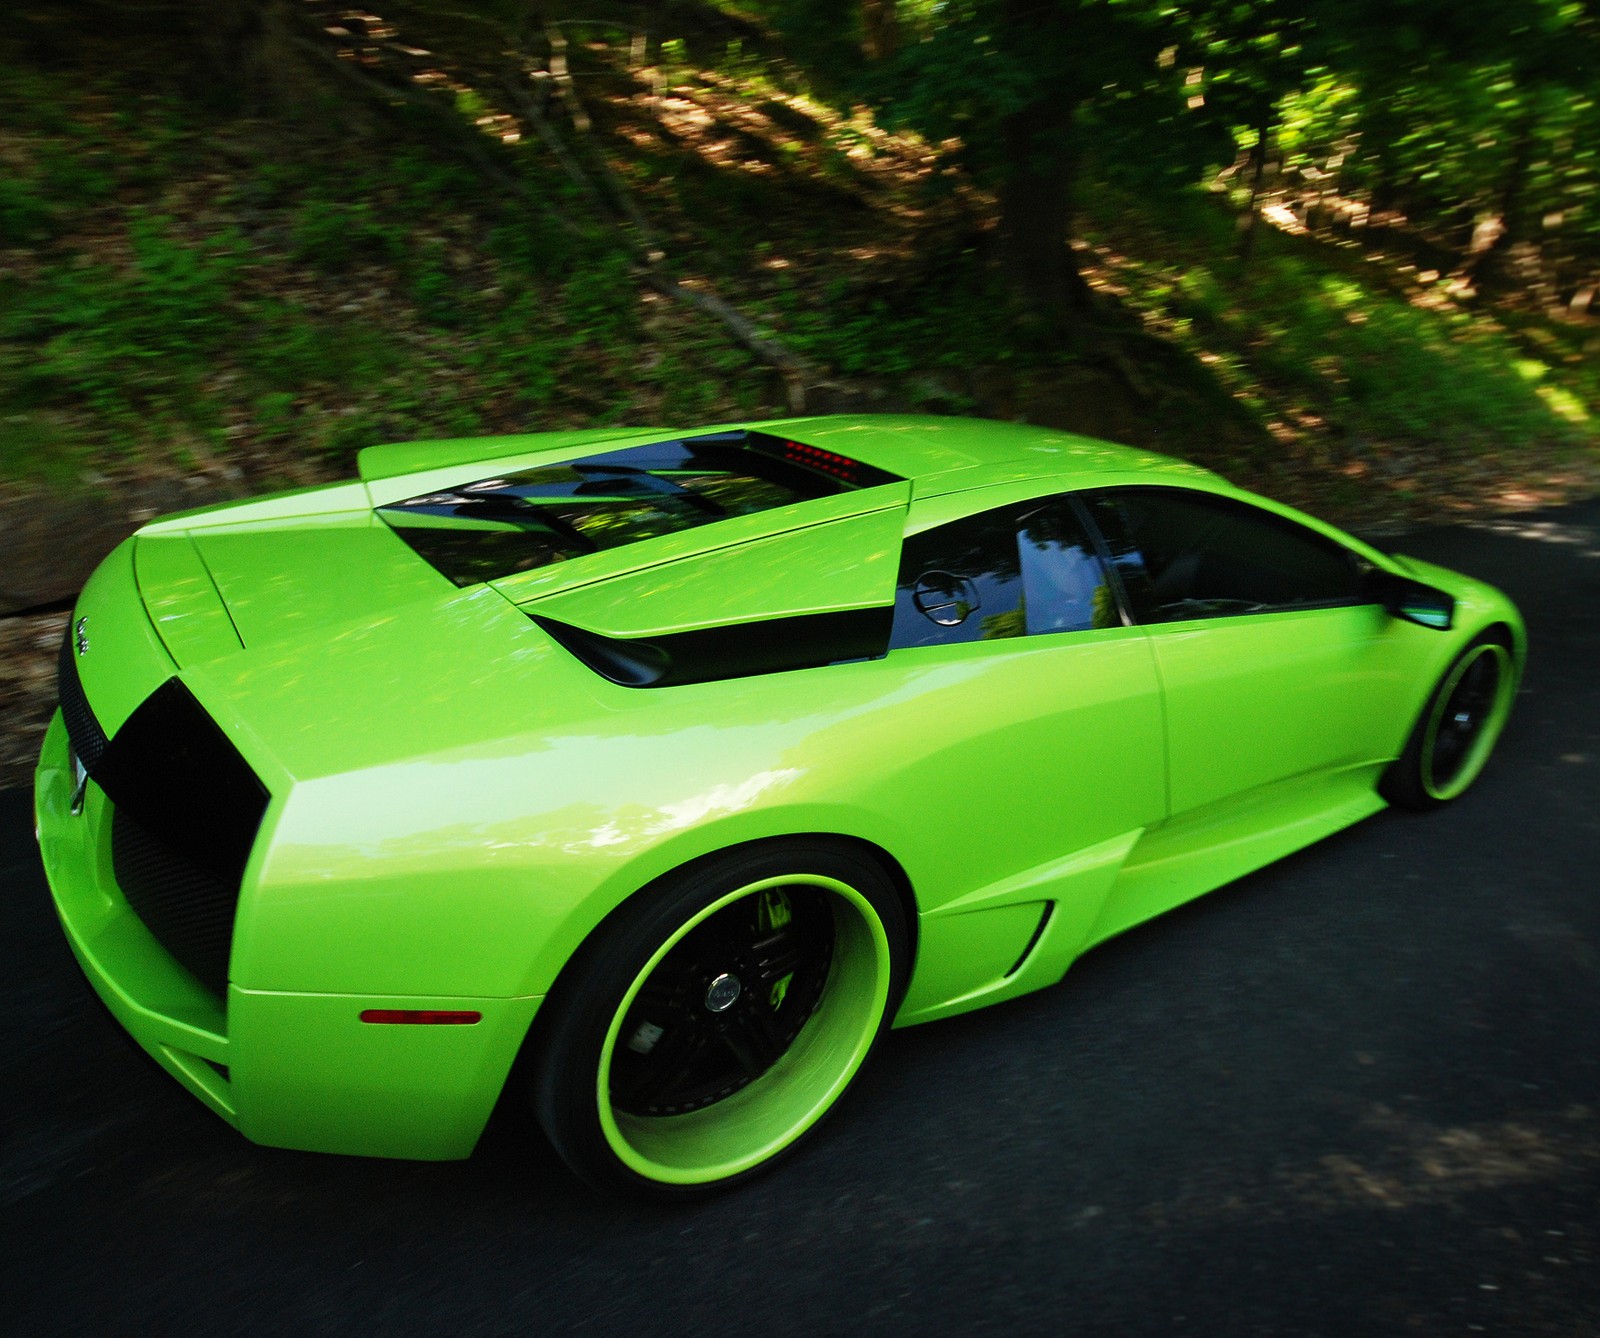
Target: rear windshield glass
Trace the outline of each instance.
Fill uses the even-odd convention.
[[[898,481],[896,476],[834,453],[759,432],[735,431],[654,443],[493,477],[379,507],[378,514],[422,557],[461,587],[710,523],[859,488]]]

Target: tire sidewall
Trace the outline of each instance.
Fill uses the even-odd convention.
[[[612,914],[568,964],[546,1003],[532,1043],[531,1094],[538,1119],[560,1155],[583,1180],[602,1190],[638,1197],[689,1198],[723,1189],[769,1169],[810,1137],[852,1083],[890,1023],[905,988],[907,932],[900,896],[880,867],[864,853],[824,841],[799,839],[744,848],[698,861],[652,883]],[[648,1157],[630,1155],[606,1096],[609,1061],[629,1001],[655,964],[691,926],[752,891],[752,885],[773,879],[812,884],[844,897],[881,938],[889,967],[881,1005],[858,1056],[820,1107],[780,1143],[747,1164],[709,1179],[682,1178],[669,1167],[652,1174]]]
[[[1393,805],[1415,811],[1430,811],[1454,800],[1467,790],[1480,775],[1498,741],[1510,713],[1516,686],[1516,665],[1509,645],[1491,631],[1474,636],[1456,655],[1432,690],[1399,758],[1393,763],[1380,782],[1380,792]],[[1433,753],[1443,713],[1456,686],[1474,662],[1486,654],[1496,657],[1498,675],[1489,716],[1469,745],[1468,753],[1450,780],[1441,786],[1433,777]]]

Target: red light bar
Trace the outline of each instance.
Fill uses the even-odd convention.
[[[482,1017],[481,1012],[465,1010],[397,1009],[367,1009],[360,1014],[360,1020],[366,1023],[389,1024],[446,1025],[470,1025],[479,1022]]]
[[[857,482],[860,474],[860,464],[851,458],[818,448],[789,440],[783,440],[783,456],[795,463],[805,465],[848,482]]]

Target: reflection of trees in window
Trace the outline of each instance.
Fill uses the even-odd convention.
[[[703,474],[692,477],[675,477],[673,481],[682,487],[712,501],[727,515],[744,515],[787,504],[795,500],[795,494],[773,482],[732,474]]]
[[[1070,500],[1059,498],[1043,503],[1013,504],[959,520],[907,539],[903,555],[893,643],[899,647],[1002,639],[1121,625],[1120,612],[1094,548]],[[941,595],[947,599],[935,609],[930,606]]]
[[[1120,622],[1104,570],[1076,510],[1063,498],[1024,516],[1022,567],[1025,586],[1034,615],[1027,630],[1039,634],[1115,626]]]
[[[1024,595],[1014,609],[984,617],[981,622],[982,630],[982,639],[989,640],[1023,636],[1027,633],[1026,612],[1026,596]]]
[[[1121,626],[1121,619],[1114,595],[1107,580],[1103,579],[1095,589],[1092,597],[1091,628],[1098,629]]]
[[[912,537],[906,541],[900,578],[903,585],[936,572],[950,573],[976,581],[991,577],[1003,582],[1016,580],[1020,575],[1015,522],[1008,509],[966,518]]]

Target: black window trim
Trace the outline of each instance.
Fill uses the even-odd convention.
[[[1096,555],[1106,575],[1123,627],[1141,626],[1135,614],[1132,603],[1111,549],[1085,500],[1085,489],[1054,496],[1067,499],[1094,546]],[[1143,564],[1143,555],[1141,551],[1139,563]]]
[[[1138,492],[1175,494],[1200,498],[1258,516],[1297,535],[1305,535],[1344,554],[1357,574],[1364,578],[1373,565],[1353,549],[1326,534],[1246,500],[1180,484],[1119,484],[1083,489],[1071,494],[1098,546],[1102,562],[1110,572],[1120,606],[1129,625],[1151,628],[1195,622],[1213,622],[1223,619],[1300,614],[1334,608],[1354,608],[1383,603],[1382,595],[1370,581],[1363,579],[1363,590],[1358,596],[1292,605],[1226,612],[1169,621],[1143,620],[1125,585],[1090,502],[1098,498],[1114,502],[1119,495]],[[1130,550],[1137,555],[1138,567],[1149,575],[1144,553],[1129,537]]]

